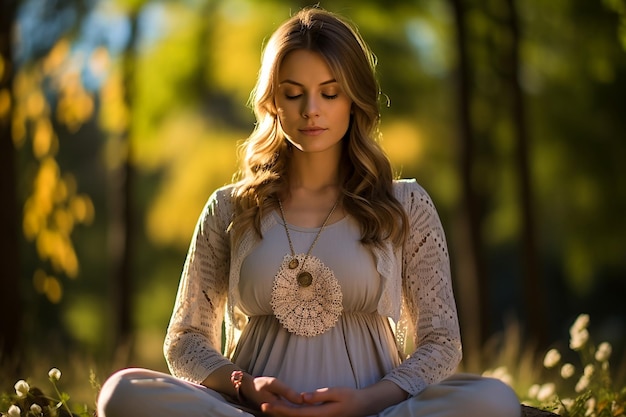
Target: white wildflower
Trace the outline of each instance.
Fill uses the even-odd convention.
[[[595,359],[599,362],[607,362],[612,352],[612,347],[608,342],[604,342],[599,345],[597,350],[595,354]]]
[[[574,323],[571,327],[570,329],[570,333],[576,333],[581,331],[585,329],[587,329],[588,325],[589,325],[590,319],[588,314],[580,314],[577,318]]]
[[[537,396],[541,388],[540,385],[536,384],[534,384],[529,388],[528,393],[528,397],[533,399],[537,398]]]
[[[595,398],[591,397],[592,398],[589,398],[585,404],[586,408],[585,416],[589,416],[590,417],[595,416],[595,410],[596,402]]]
[[[513,378],[509,372],[507,366],[501,366],[493,370],[488,370],[483,373],[483,376],[498,379],[508,385],[511,386],[513,382]]]
[[[48,374],[50,379],[56,381],[58,381],[59,380],[61,376],[61,372],[60,370],[56,368],[51,368]]]
[[[583,375],[589,378],[594,374],[595,368],[593,364],[589,364],[585,366],[583,373]]]
[[[584,391],[589,387],[590,381],[589,377],[583,375],[579,380],[576,385],[574,390],[578,393],[580,393]]]
[[[565,398],[561,400],[561,402],[567,411],[570,411],[572,407],[575,403],[575,400],[570,398]]]
[[[570,348],[575,351],[580,350],[587,342],[589,338],[589,334],[587,328],[589,324],[589,316],[586,314],[580,314],[570,329]]]
[[[21,415],[21,410],[18,406],[14,405],[11,405],[8,410],[6,414],[10,417],[20,417]]]
[[[560,373],[562,378],[564,379],[568,379],[574,375],[575,371],[575,366],[570,363],[565,363],[561,368]]]
[[[555,384],[553,383],[547,383],[543,385],[542,385],[538,393],[537,394],[537,400],[544,402],[551,398],[555,393]]]
[[[620,409],[620,405],[615,401],[612,401],[611,404],[611,411],[614,416],[617,415],[618,415],[618,410]]]
[[[557,349],[550,349],[546,354],[544,358],[543,365],[548,369],[552,368],[558,364],[561,359],[561,355]]]
[[[33,403],[30,408],[30,410],[33,414],[38,415],[38,416],[42,414],[42,407],[35,403]]]
[[[17,396],[20,398],[26,397],[30,389],[29,385],[26,381],[22,380],[18,380],[14,386]]]
[[[570,333],[570,348],[575,351],[580,350],[586,344],[589,339],[589,333],[585,328],[575,333]]]

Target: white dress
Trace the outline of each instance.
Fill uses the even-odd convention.
[[[103,386],[98,401],[98,416],[103,417],[230,417],[248,415],[225,401],[221,395],[198,384],[216,369],[234,362],[251,374],[277,377],[297,391],[304,392],[323,387],[339,386],[361,388],[386,378],[410,394],[410,398],[381,412],[380,417],[519,417],[519,402],[511,389],[499,381],[477,376],[452,375],[460,359],[460,339],[444,232],[433,204],[426,192],[413,180],[394,182],[394,192],[409,216],[409,233],[401,248],[396,249],[387,242],[380,247],[366,247],[359,242],[360,231],[354,219],[348,216],[324,229],[306,267],[327,292],[319,305],[329,307],[326,312],[337,313],[337,295],[341,296],[340,311],[311,337],[304,335],[315,326],[316,320],[304,320],[305,325],[293,326],[293,314],[274,314],[277,305],[300,311],[308,301],[296,306],[284,285],[274,290],[274,278],[291,251],[279,213],[268,213],[261,221],[262,240],[249,230],[236,245],[227,232],[233,213],[231,186],[218,190],[212,195],[199,219],[189,250],[164,346],[171,375],[143,369],[126,369],[113,374]],[[318,230],[290,226],[290,230],[297,258],[307,252]],[[224,356],[220,350],[224,327],[225,334]],[[328,272],[319,276],[312,266]],[[306,309],[309,318],[320,312]],[[394,319],[394,332],[387,318]],[[301,291],[309,298],[311,292]]]
[[[275,376],[299,392],[311,391],[319,388],[335,386],[362,388],[377,382],[400,363],[394,336],[388,320],[376,311],[381,292],[380,277],[377,271],[373,255],[367,247],[360,243],[360,229],[351,215],[325,227],[312,251],[311,256],[319,259],[333,272],[339,285],[337,289],[342,295],[342,311],[334,325],[321,334],[310,337],[291,333],[279,321],[274,314],[271,303],[274,279],[286,254],[291,253],[282,220],[276,212],[277,224],[265,233],[261,243],[243,260],[239,285],[242,310],[250,319],[241,336],[232,360],[253,375]],[[289,225],[290,233],[296,254],[306,254],[320,228],[305,228]],[[313,287],[317,278],[314,273]]]
[[[312,253],[332,272],[342,288],[344,312],[338,329],[319,339],[322,346],[333,335],[353,337],[351,324],[356,312],[379,312],[368,319],[368,327],[376,322],[374,335],[383,341],[374,350],[384,366],[376,368],[376,375],[398,361],[394,352],[401,352],[402,362],[385,375],[384,379],[394,383],[410,395],[417,395],[429,385],[440,381],[453,374],[461,357],[461,343],[444,231],[433,203],[426,191],[413,180],[394,181],[394,194],[408,215],[408,233],[402,246],[394,246],[389,240],[365,248],[358,242],[355,226],[348,216],[345,227],[351,223],[347,236],[333,232],[333,227],[342,228],[341,221],[322,233]],[[182,274],[174,308],[164,344],[165,355],[172,375],[197,384],[220,367],[232,364],[242,331],[259,342],[264,335],[253,335],[259,324],[247,329],[248,319],[243,311],[253,315],[271,314],[269,299],[274,277],[289,247],[278,213],[273,211],[261,216],[260,227],[263,240],[251,227],[235,238],[229,229],[235,210],[232,197],[233,187],[228,186],[218,190],[212,195],[199,218]],[[243,262],[253,260],[249,255],[265,246],[271,254],[262,254],[254,266],[255,278],[265,280],[255,292],[241,286]],[[307,252],[316,231],[294,230],[297,257]],[[393,320],[395,348],[386,343],[386,319]],[[242,363],[263,354],[255,350],[237,354]],[[277,372],[277,366],[270,364],[256,364],[254,368]],[[289,325],[292,315],[283,313],[282,319]],[[351,343],[345,354],[352,354],[355,343]],[[364,329],[357,327],[358,334],[368,334]],[[248,291],[245,302],[242,289]],[[357,265],[362,272],[353,273]],[[289,296],[290,291],[283,291],[282,295]],[[299,339],[289,338],[292,344]],[[256,272],[263,267],[263,275]],[[311,346],[318,342],[306,341]]]

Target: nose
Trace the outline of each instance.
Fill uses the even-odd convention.
[[[302,114],[303,118],[307,119],[308,118],[319,116],[319,105],[318,98],[313,95],[309,95],[306,100],[305,99],[303,105]]]

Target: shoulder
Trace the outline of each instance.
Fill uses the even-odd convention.
[[[205,206],[203,216],[205,217],[216,217],[221,221],[225,221],[229,222],[234,210],[234,203],[233,192],[235,188],[235,184],[229,184],[215,190],[210,196]]]
[[[437,210],[431,197],[424,187],[423,187],[414,179],[400,179],[393,182],[394,194],[396,198],[404,208],[405,211],[410,218],[421,217],[425,215],[427,217],[438,216]]]
[[[212,194],[210,198],[219,202],[226,203],[232,203],[233,199],[233,195],[237,184],[227,184],[215,190]]]
[[[426,190],[413,178],[407,179],[399,179],[393,181],[393,187],[394,195],[402,205],[406,207],[406,205],[414,201],[417,196],[419,200],[420,199],[424,199],[431,200]]]

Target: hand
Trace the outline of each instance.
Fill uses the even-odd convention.
[[[283,407],[296,407],[303,403],[303,399],[301,394],[292,389],[281,381],[273,377],[257,377],[248,379],[249,383],[245,383],[245,387],[242,387],[242,394],[247,401],[262,409],[262,404],[270,404]]]
[[[295,402],[291,404],[283,402],[268,402],[261,405],[261,410],[268,415],[278,417],[354,417],[367,415],[365,403],[362,397],[363,391],[357,389],[336,387],[337,388],[324,388],[311,392],[301,394],[302,404],[297,406]]]

